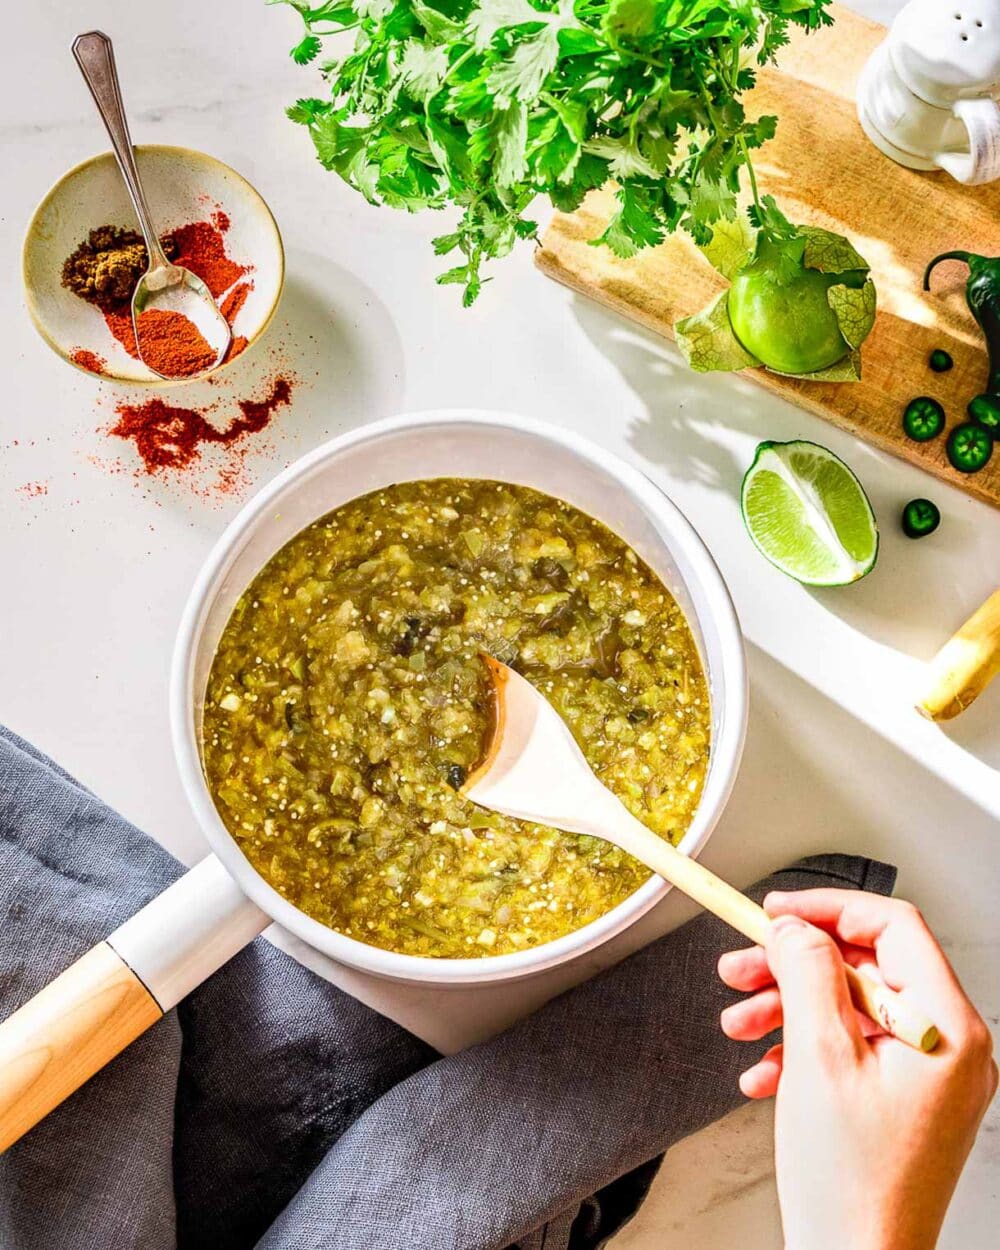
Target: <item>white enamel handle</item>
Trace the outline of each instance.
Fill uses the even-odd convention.
[[[0,1152],[10,1146],[247,944],[271,922],[269,917],[248,900],[215,857],[210,855],[79,959],[0,1024]]]
[[[938,164],[959,182],[968,185],[988,183],[1000,178],[1000,103],[991,99],[963,99],[955,103],[953,111],[966,128],[969,140],[969,152],[941,152],[934,157]]]

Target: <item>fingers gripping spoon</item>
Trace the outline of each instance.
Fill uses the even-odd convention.
[[[756,943],[765,946],[772,922],[762,907],[648,829],[597,779],[558,712],[528,681],[502,662],[482,654],[492,686],[494,713],[492,730],[481,763],[472,771],[460,791],[473,802],[512,817],[602,839],[623,849]],[[917,1008],[890,989],[849,965],[844,965],[854,1005],[891,1034],[919,1049],[930,1052],[939,1040],[936,1027]]]
[[[146,245],[149,267],[138,283],[132,297],[131,314],[137,350],[144,365],[159,377],[170,378],[145,360],[139,318],[144,311],[153,308],[180,313],[193,323],[214,354],[214,359],[197,374],[183,374],[185,380],[208,372],[224,360],[232,340],[232,330],[202,279],[186,268],[172,263],[164,253],[142,187],[126,118],[111,40],[103,32],[93,31],[78,36],[73,42],[72,50],[108,133],[114,154],[136,212]]]

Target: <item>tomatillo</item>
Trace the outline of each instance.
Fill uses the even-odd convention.
[[[847,239],[823,228],[789,223],[771,197],[765,197],[744,215],[713,222],[709,238],[700,245],[706,258],[731,285],[717,294],[702,310],[678,321],[674,326],[677,344],[693,370],[742,370],[757,367],[820,382],[855,382],[861,377],[861,345],[871,331],[876,317],[877,295],[867,262]]]
[[[787,374],[810,374],[829,367],[844,358],[851,351],[826,293],[836,284],[859,290],[867,279],[864,270],[838,274],[803,267],[789,279],[778,283],[766,269],[752,267],[733,278],[728,297],[728,310],[732,329],[742,346],[772,370]]]

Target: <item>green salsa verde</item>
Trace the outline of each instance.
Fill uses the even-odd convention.
[[[252,865],[275,889],[313,918],[353,938],[396,952],[439,957],[489,956],[533,947],[583,926],[619,904],[649,877],[648,869],[608,843],[517,821],[479,808],[456,791],[478,758],[490,718],[482,649],[513,665],[541,690],[566,720],[598,777],[659,835],[676,843],[688,826],[699,800],[709,755],[709,702],[697,648],[678,605],[652,571],[612,531],[567,503],[523,487],[482,480],[438,479],[398,484],[350,502],[299,533],[272,558],[242,596],[226,626],[210,673],[203,722],[203,765],[219,813]]]

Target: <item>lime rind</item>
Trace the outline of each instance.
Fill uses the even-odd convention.
[[[857,477],[839,458],[817,444],[799,440],[786,443],[765,442],[758,446],[753,462],[744,477],[741,495],[741,511],[749,535],[761,554],[783,572],[806,585],[831,587],[850,584],[866,576],[874,566],[878,551],[878,529],[871,506]]]

